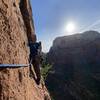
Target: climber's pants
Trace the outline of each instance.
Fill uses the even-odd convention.
[[[41,77],[40,68],[40,61],[37,55],[34,60],[32,62],[36,75],[38,81],[40,81]]]

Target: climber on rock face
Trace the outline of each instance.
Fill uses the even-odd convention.
[[[41,57],[41,51],[42,47],[41,46],[41,42],[37,42],[33,43],[34,42],[29,42],[30,52],[30,61],[34,68],[34,70],[36,74],[36,77],[38,78],[35,79],[37,84],[39,85],[40,84],[41,76],[40,71]],[[32,71],[32,70],[31,69],[31,71]]]

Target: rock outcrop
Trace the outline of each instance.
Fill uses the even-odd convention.
[[[59,37],[54,40],[53,45],[50,50],[47,56],[48,56],[48,62],[51,64],[53,64],[51,71],[50,71],[46,81],[46,86],[47,84],[49,91],[50,89],[51,94],[54,98],[54,100],[100,100],[100,61],[100,33],[99,33],[95,31],[88,31],[81,34],[78,34],[69,36]]]
[[[28,64],[29,54],[29,49],[27,45],[29,39],[30,40],[34,42],[36,41],[36,36],[34,30],[31,7],[29,1],[30,0],[1,0],[0,3],[0,64]],[[9,68],[3,69],[5,68],[0,68],[0,100],[50,100],[50,98],[47,90],[44,84],[40,84],[40,86],[37,85],[33,79],[29,77],[29,67],[25,67],[23,68],[17,68],[11,69],[13,68]]]

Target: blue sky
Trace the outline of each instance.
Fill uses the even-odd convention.
[[[93,27],[89,27],[89,29],[88,28],[88,26],[90,26],[96,22],[98,22],[100,19],[100,0],[31,0],[31,3],[33,12],[33,16],[35,28],[35,31],[37,35],[38,41],[42,41],[43,47],[43,51],[46,52],[47,52],[52,44],[53,41],[56,37],[64,35],[68,35],[67,32],[63,34],[64,31],[63,31],[66,24],[71,21],[75,23],[76,23],[77,29],[76,33],[77,32],[79,32],[85,29],[88,30],[90,30],[93,29],[99,31],[99,29],[100,25],[96,25]]]

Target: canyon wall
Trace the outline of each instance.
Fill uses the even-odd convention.
[[[100,61],[100,33],[99,33],[95,31],[89,31],[82,33],[68,36],[58,37],[54,40],[53,45],[50,50],[48,54],[47,53],[48,62],[53,65],[52,69],[51,69],[46,80],[46,84],[51,94],[54,98],[54,100],[100,100]]]
[[[32,18],[32,12],[29,0],[1,0],[0,3],[0,64],[28,64],[29,62],[29,51],[28,42],[29,40],[33,42],[37,41],[36,40],[36,37],[34,29],[34,24]],[[28,67],[18,68],[0,68],[0,100],[50,100],[50,98],[47,90],[44,83],[40,84],[39,86],[35,83],[34,79],[29,77],[29,65]]]

